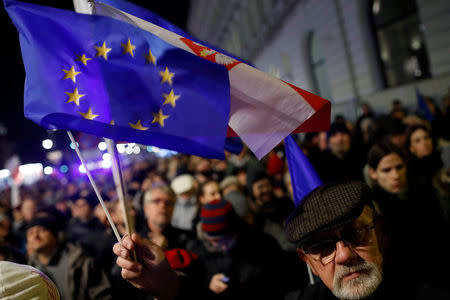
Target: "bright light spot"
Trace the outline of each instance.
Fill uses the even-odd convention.
[[[36,164],[32,164],[20,165],[19,168],[19,172],[25,175],[40,172],[44,169],[43,168],[42,164],[38,163],[34,163]]]
[[[52,148],[53,146],[53,141],[50,139],[46,139],[42,141],[42,146],[44,149],[48,149],[47,150]]]
[[[68,171],[68,166],[67,165],[63,165],[60,167],[60,171],[63,173],[69,172]]]
[[[3,169],[1,170],[0,171],[0,178],[6,178],[10,176],[10,171],[7,169]]]
[[[108,153],[104,153],[102,156],[103,160],[105,160],[110,161],[111,159],[111,155]]]
[[[127,147],[125,151],[127,154],[132,154],[133,152],[133,148],[129,147]]]
[[[50,166],[48,166],[44,168],[44,174],[49,175],[51,175],[53,172],[53,168]]]
[[[102,143],[101,141],[98,145],[99,150],[103,151],[107,149],[107,147],[106,143],[102,141]]]
[[[125,151],[125,145],[123,144],[117,144],[116,146],[119,153],[124,153]]]
[[[111,167],[112,163],[110,160],[103,160],[101,163],[102,167],[106,169]]]
[[[160,151],[160,148],[153,146],[152,147],[153,152],[157,152],[156,153]]]
[[[82,165],[80,165],[78,169],[79,169],[79,172],[84,173],[86,173],[86,170],[84,166]]]
[[[153,150],[152,151],[152,146],[147,146],[147,150],[148,152],[152,152]]]
[[[70,143],[70,147],[71,149],[75,149],[74,145],[72,144],[74,143]],[[78,147],[79,145],[78,141],[77,143],[76,143]]]
[[[128,146],[129,147],[133,148],[134,147],[137,145],[134,143],[129,143]]]
[[[139,154],[141,150],[140,147],[134,147],[133,151],[135,155],[136,154]]]
[[[380,11],[381,7],[381,4],[379,0],[376,0],[373,2],[372,11],[376,16]]]

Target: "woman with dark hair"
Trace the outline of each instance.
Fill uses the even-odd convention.
[[[369,151],[367,163],[370,177],[373,182],[373,188],[375,196],[386,218],[391,243],[390,250],[394,253],[393,257],[404,257],[405,265],[403,266],[406,270],[411,267],[418,268],[423,271],[424,276],[429,276],[430,280],[439,280],[431,275],[437,274],[441,266],[411,264],[412,260],[418,262],[415,258],[417,253],[409,250],[415,240],[420,240],[422,245],[427,245],[428,253],[446,253],[450,239],[449,231],[440,209],[438,200],[434,193],[429,190],[412,185],[407,176],[407,165],[404,153],[394,145],[386,143],[375,144]]]
[[[432,138],[431,131],[427,126],[420,124],[411,126],[407,130],[407,138],[406,145],[410,155],[410,158],[408,164],[408,178],[411,184],[422,189],[433,189],[432,184],[433,179],[443,166],[439,151],[437,151],[435,144]]]

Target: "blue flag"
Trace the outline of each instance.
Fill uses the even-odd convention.
[[[323,184],[322,182],[311,164],[308,159],[303,152],[299,147],[291,135],[285,138],[285,149],[288,165],[289,171],[291,178],[291,183],[293,188],[294,200],[296,207],[304,197],[313,190]]]
[[[121,141],[152,145],[189,154],[222,159],[230,107],[230,94],[228,72],[225,67],[215,64],[172,46],[152,34],[132,25],[108,17],[80,14],[64,10],[7,0],[5,8],[19,31],[22,54],[26,72],[24,103],[25,116],[43,127],[50,129],[76,130]]]
[[[427,105],[423,97],[423,96],[417,88],[415,89],[417,101],[419,110],[421,111],[426,120],[430,121],[430,122],[434,120],[434,117]]]

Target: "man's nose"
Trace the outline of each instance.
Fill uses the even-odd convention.
[[[350,261],[356,257],[356,253],[355,252],[352,248],[348,246],[342,241],[338,241],[336,244],[336,250],[335,263],[340,264],[344,264]]]

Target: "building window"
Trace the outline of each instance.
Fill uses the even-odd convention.
[[[314,32],[310,32],[308,36],[308,46],[309,60],[312,77],[315,93],[326,99],[331,99],[331,91],[329,86],[329,82],[326,67],[326,62],[321,45],[320,41],[317,36]]]
[[[417,11],[416,0],[399,0],[395,1],[387,0],[373,0],[370,13],[372,17],[372,22],[377,40],[379,59],[386,85],[390,87],[412,82],[419,79],[427,78],[431,76],[430,72],[427,52],[421,24]]]

